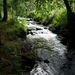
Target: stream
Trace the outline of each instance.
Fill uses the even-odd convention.
[[[44,26],[36,22],[31,18],[26,18],[27,22],[26,27],[27,25],[28,30],[27,37],[27,41],[29,41],[31,43],[32,55],[34,55],[35,58],[37,58],[37,60],[35,60],[35,64],[33,68],[30,72],[31,73],[27,73],[27,74],[22,72],[22,75],[65,75],[63,69],[62,71],[63,66],[66,62],[66,60],[67,60],[65,55],[67,52],[66,46],[65,46],[62,44],[61,44],[60,40],[57,35],[57,34],[52,33],[47,26]]]
[[[66,47],[67,46],[65,46],[62,44],[61,44],[59,39],[57,35],[57,34],[52,33],[48,28],[48,27],[41,25],[37,23],[33,20],[29,18],[27,18],[27,25],[26,25],[28,28],[27,40],[31,42],[32,44],[32,51],[33,49],[32,54],[34,54],[35,58],[36,56],[38,60],[34,61],[36,62],[33,68],[30,72],[30,75],[64,75],[64,73],[61,69],[63,65],[66,61],[65,53],[67,52]]]

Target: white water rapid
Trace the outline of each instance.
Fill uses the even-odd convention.
[[[66,50],[66,46],[65,46],[59,42],[61,41],[58,40],[58,38],[57,34],[52,33],[48,28],[49,27],[45,27],[41,25],[39,25],[34,21],[29,18],[27,20],[27,25],[25,26],[27,26],[29,31],[28,32],[27,36],[27,40],[31,42],[32,43],[33,55],[34,53],[35,57],[39,58],[36,60],[36,62],[33,68],[30,72],[30,75],[64,75],[64,73],[61,69],[62,65],[64,64],[66,59],[65,56]]]

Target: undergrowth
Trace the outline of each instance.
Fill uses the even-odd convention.
[[[9,20],[6,22],[0,22],[0,73],[1,75],[4,74],[4,75],[9,74],[14,74],[15,75],[16,74],[17,75],[18,72],[19,74],[18,75],[20,74],[21,70],[20,72],[21,68],[21,55],[20,57],[22,45],[21,44],[21,39],[24,38],[25,40],[26,28],[21,22],[20,24],[18,20]],[[23,34],[25,35],[22,35]]]
[[[57,12],[59,13],[56,13],[55,17],[53,19],[53,23],[55,26],[55,27],[59,26],[63,26],[67,24],[68,20],[67,22],[67,10],[66,12],[65,8],[59,8],[61,9]]]

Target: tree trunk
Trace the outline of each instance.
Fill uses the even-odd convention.
[[[74,18],[75,15],[72,11],[72,10],[69,4],[68,0],[64,0],[65,5],[67,10],[67,17],[68,23],[72,23],[75,22],[75,16]]]
[[[1,14],[1,10],[0,13],[0,18],[2,18]]]
[[[75,48],[75,32],[74,34],[75,30],[75,13],[73,13],[68,1],[69,0],[64,0],[65,5],[67,10],[67,16],[68,24],[66,26],[68,34],[67,33],[68,45],[69,51],[71,48]]]
[[[0,29],[0,47],[1,45],[1,28]],[[1,15],[1,10],[0,13],[0,18],[2,18]],[[0,26],[1,27],[1,24]]]
[[[67,12],[72,12],[71,8],[68,2],[68,0],[64,0],[65,5],[67,10]]]
[[[7,19],[7,0],[3,0],[3,6],[4,16],[2,20],[2,21],[6,21]]]
[[[0,30],[0,47],[1,45],[1,28]]]

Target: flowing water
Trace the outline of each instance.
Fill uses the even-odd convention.
[[[67,52],[66,47],[67,46],[65,46],[62,44],[61,44],[59,39],[57,35],[57,34],[52,33],[48,28],[49,27],[44,26],[39,24],[33,20],[29,18],[27,18],[27,22],[26,27],[27,25],[28,29],[27,39],[30,43],[31,41],[32,55],[34,55],[35,59],[36,58],[38,59],[34,62],[36,62],[33,68],[30,72],[30,74],[21,74],[24,75],[65,75],[61,68],[63,67],[63,65],[66,61],[65,53]]]
[[[28,18],[27,21],[27,23],[26,27],[27,25],[29,32],[28,30],[27,39],[32,43],[32,47],[33,51],[32,51],[35,56],[35,57],[39,58],[36,60],[36,62],[33,68],[30,72],[30,75],[64,75],[64,73],[61,69],[61,68],[65,62],[66,58],[65,59],[66,48],[63,44],[62,45],[58,39],[58,38],[57,34],[52,33],[48,28],[49,27],[45,27],[36,23],[36,22]]]

